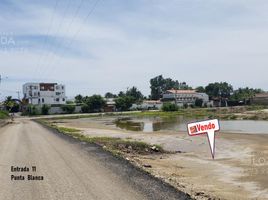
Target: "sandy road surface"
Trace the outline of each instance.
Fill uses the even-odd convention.
[[[54,133],[27,119],[16,119],[14,123],[0,129],[0,199],[6,200],[13,199],[27,200],[50,199],[66,199],[95,199],[116,199],[188,199],[183,193],[179,192],[131,166],[131,165],[120,159],[115,158],[98,147],[94,145],[80,143],[65,136]],[[17,167],[28,167],[30,172],[11,172],[11,166]],[[29,174],[36,176],[43,177],[45,180],[27,180]],[[12,175],[17,176],[24,176],[25,180],[11,180]],[[36,172],[32,171],[32,166],[36,166]]]

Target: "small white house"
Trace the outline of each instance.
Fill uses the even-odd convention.
[[[131,108],[129,109],[133,110],[135,109],[144,110],[160,110],[163,104],[160,100],[146,100],[144,101],[140,104],[133,104]]]
[[[48,104],[46,105],[61,104],[65,104],[66,102],[65,86],[61,84],[53,83],[27,83],[23,85],[23,91],[24,99],[30,104],[37,105],[41,105]]]

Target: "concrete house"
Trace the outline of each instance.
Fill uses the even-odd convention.
[[[164,93],[163,94],[162,101],[173,101],[179,105],[182,106],[183,104],[187,104],[190,105],[195,103],[196,99],[201,99],[203,100],[203,104],[208,103],[209,103],[209,96],[205,93],[201,93],[197,92],[194,90],[180,90],[170,89],[172,90],[168,90]]]
[[[268,92],[264,92],[266,93],[260,93],[255,95],[252,99],[252,104],[267,105],[268,105]]]
[[[23,86],[23,90],[24,100],[26,100],[29,104],[36,105],[41,105],[48,104],[46,105],[60,104],[64,104],[66,103],[65,86],[61,84],[53,83],[25,83]]]
[[[141,110],[160,110],[163,104],[164,103],[159,100],[145,100],[140,104],[133,104],[131,108],[129,109],[134,110],[136,109]]]

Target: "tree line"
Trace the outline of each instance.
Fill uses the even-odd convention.
[[[199,86],[195,88],[189,86],[186,82],[182,81],[174,80],[170,78],[164,78],[162,74],[151,79],[150,80],[150,84],[151,94],[147,97],[135,86],[129,88],[125,91],[121,91],[117,94],[110,92],[108,92],[104,95],[105,99],[101,95],[83,96],[78,94],[75,98],[75,104],[82,104],[82,112],[99,112],[105,106],[106,102],[105,98],[107,99],[112,98],[114,99],[117,110],[122,111],[130,110],[128,109],[135,103],[141,103],[145,99],[155,100],[159,100],[162,96],[165,91],[171,89],[186,90],[193,89],[199,92],[208,94],[209,98],[212,100],[218,99],[227,101],[243,101],[244,103],[258,93],[265,92],[261,89],[251,88],[247,87],[234,90],[232,85],[226,82],[218,82],[210,83],[206,86]],[[197,106],[203,102],[196,102]]]
[[[115,105],[118,111],[124,111],[129,110],[133,103],[139,103],[143,101],[144,97],[142,93],[136,88],[138,87],[133,86],[125,91],[121,91],[117,94],[114,94],[110,92],[107,92],[104,97],[107,99],[112,98],[116,99],[115,100]],[[99,112],[102,110],[106,103],[106,101],[101,95],[83,96],[79,94],[75,98],[75,103],[78,104],[82,104],[82,112]]]
[[[189,86],[186,82],[182,81],[174,80],[170,78],[164,78],[163,75],[160,75],[150,79],[150,87],[151,91],[149,96],[147,97],[135,86],[129,88],[125,91],[120,91],[117,95],[111,92],[107,92],[103,98],[101,95],[83,96],[79,94],[75,98],[75,103],[82,105],[82,112],[88,113],[89,112],[99,112],[105,107],[107,99],[112,98],[114,99],[116,108],[119,111],[124,111],[129,110],[133,103],[140,104],[144,99],[157,100],[161,99],[164,92],[171,89],[185,90],[194,89],[198,92],[206,93],[212,101],[217,99],[231,102],[232,101],[241,102],[245,104],[253,97],[257,94],[264,92],[262,89],[245,87],[234,90],[232,85],[226,82],[218,82],[210,83],[206,86],[199,86],[195,88]],[[11,96],[8,96],[4,102],[5,109],[11,112],[17,112],[19,109],[19,104],[13,100]],[[63,104],[62,108],[65,112],[70,113],[74,112],[75,107],[67,104],[65,107]],[[195,102],[197,107],[202,105],[202,101]],[[42,108],[42,112],[47,113],[49,108]]]
[[[204,93],[208,94],[209,98],[212,99],[222,98],[232,100],[241,101],[252,98],[255,94],[264,92],[262,89],[245,87],[246,88],[239,88],[236,90],[234,90],[232,85],[226,82],[218,82],[210,83],[206,86],[199,86],[195,88],[194,88],[190,86],[185,82],[180,82],[177,80],[173,80],[170,78],[165,78],[161,75],[151,78],[150,83],[151,93],[149,98],[155,100],[157,100],[161,98],[163,93],[167,90],[174,89],[183,90],[194,89],[198,92]]]

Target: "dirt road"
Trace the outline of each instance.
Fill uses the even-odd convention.
[[[66,136],[55,133],[28,119],[16,119],[14,123],[0,129],[0,199],[7,200],[12,199],[29,200],[48,199],[52,200],[69,199],[90,199],[94,200],[103,199],[112,199],[116,200],[123,199],[190,199],[183,193],[179,192],[167,185],[137,169],[124,160],[116,158],[94,145],[77,142],[77,141]]]

